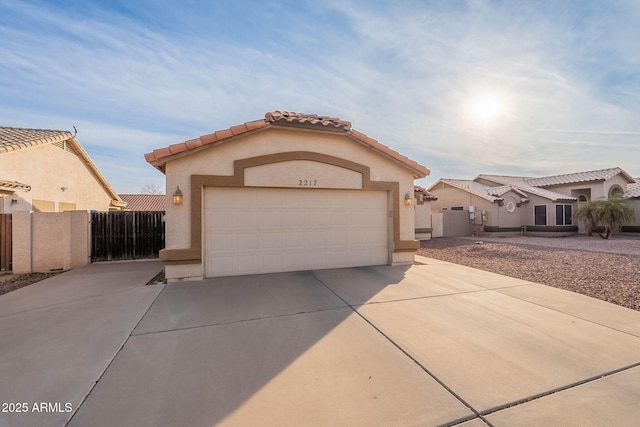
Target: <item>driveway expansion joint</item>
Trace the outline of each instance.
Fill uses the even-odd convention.
[[[590,319],[573,314],[551,307],[520,297],[508,294],[502,294],[510,297],[546,309],[568,316],[599,326],[618,332],[631,336],[635,338],[640,338],[640,335],[635,334],[630,332],[607,325]],[[497,293],[502,289],[509,289],[507,288],[496,289]],[[531,285],[525,285],[528,286],[537,285],[533,284]]]
[[[137,287],[132,287],[109,292],[102,293],[97,295],[92,295],[80,298],[70,300],[42,306],[30,308],[12,313],[0,315],[0,318],[3,318],[12,316],[31,312],[41,310],[48,310],[73,303],[84,301],[87,301],[101,297],[114,295],[125,292],[130,292],[145,287],[143,286],[135,286]],[[159,294],[162,293],[163,289]]]
[[[346,306],[339,306],[307,311],[303,311],[294,313],[289,313],[253,318],[236,320],[224,322],[190,326],[180,327],[169,329],[165,329],[154,331],[136,333],[132,332],[130,336],[139,336],[150,335],[195,329],[197,329],[243,323],[265,320],[280,318],[291,317],[308,314],[343,309],[348,307]]]
[[[587,384],[595,382],[635,368],[640,367],[640,362],[610,371],[573,383],[544,392],[525,398],[503,405],[486,410],[480,412],[479,416],[485,416],[517,406],[565,391]]]
[[[480,412],[475,409],[427,368],[423,365],[396,342],[387,335],[367,318],[359,312],[355,308],[362,305],[351,305],[332,289],[321,279],[312,270],[311,274],[327,288],[331,292],[345,304],[358,316],[403,354],[411,360],[418,367],[435,381],[475,415],[454,420],[444,425],[453,425],[468,421],[472,419],[479,418],[490,427],[494,427]]]
[[[113,363],[116,358],[122,351],[124,347],[128,342],[131,337],[132,332],[139,325],[142,320],[147,314],[155,302],[159,297],[166,289],[166,285],[164,285],[164,288],[157,294],[153,300],[149,305],[138,321],[131,330],[131,331],[116,352],[104,369],[102,371],[89,390],[75,408],[75,409],[65,424],[65,427],[69,425],[82,406]]]

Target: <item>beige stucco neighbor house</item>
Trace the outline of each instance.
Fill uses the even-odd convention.
[[[621,226],[621,231],[628,233],[640,233],[640,178],[634,178],[636,182],[627,185],[627,189],[623,197],[630,199],[632,205],[635,211],[635,218],[634,222]]]
[[[427,240],[431,238],[433,231],[431,202],[438,199],[424,188],[420,186],[414,186],[414,203],[415,217],[414,219],[416,240]]]
[[[266,114],[264,119],[252,121],[146,154],[146,160],[166,175],[167,195],[181,200],[168,201],[166,209],[166,249],[160,252],[168,281],[195,280],[208,277],[343,267],[411,263],[418,246],[414,233],[413,181],[430,173],[428,169],[352,128],[350,122],[324,116],[276,111]]]
[[[427,189],[438,198],[432,204],[433,211],[442,211],[444,215],[445,236],[468,235],[475,233],[503,234],[526,233],[532,235],[562,235],[575,234],[582,231],[574,217],[579,203],[624,194],[628,185],[636,183],[634,179],[620,167],[598,170],[543,177],[506,176],[482,174],[471,180],[449,179],[440,179]]]
[[[0,213],[10,213],[24,211],[47,212],[58,212],[74,210],[93,210],[104,211],[123,208],[124,204],[73,135],[66,131],[0,127]]]

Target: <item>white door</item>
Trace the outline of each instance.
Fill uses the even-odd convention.
[[[204,207],[204,239],[205,275],[209,277],[330,268],[377,265],[388,264],[388,222],[387,193],[383,191],[247,188],[211,188],[205,188]]]

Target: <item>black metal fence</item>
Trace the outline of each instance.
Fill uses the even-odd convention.
[[[165,247],[165,235],[164,212],[160,211],[147,212],[131,211],[114,211],[110,212],[93,212],[91,225],[92,251],[91,262],[134,259],[158,258],[160,249]]]

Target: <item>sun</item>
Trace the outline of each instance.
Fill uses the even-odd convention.
[[[484,121],[489,120],[496,116],[500,113],[501,109],[499,101],[494,97],[484,97],[476,100],[473,106],[473,114],[479,119]]]
[[[469,99],[467,106],[467,116],[474,123],[482,125],[490,125],[498,121],[506,112],[506,104],[503,96],[496,93],[483,93]]]

